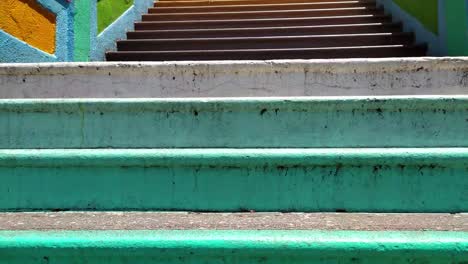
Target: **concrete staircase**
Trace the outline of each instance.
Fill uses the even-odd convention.
[[[107,52],[107,60],[112,61],[218,60],[277,59],[357,58],[362,57],[396,57],[425,56],[426,49],[425,45],[414,45],[414,34],[403,32],[401,23],[392,23],[391,17],[384,14],[383,10],[376,7],[376,2],[372,0],[356,0],[352,1],[332,0],[323,1],[317,0],[218,0],[211,1],[190,0],[160,0],[142,17],[142,21],[135,23],[135,31],[127,32],[128,40],[117,41],[117,52]]]
[[[463,264],[468,262],[468,102],[467,59],[413,59],[173,62],[0,65],[0,193],[0,263],[122,263],[393,263],[450,263]]]

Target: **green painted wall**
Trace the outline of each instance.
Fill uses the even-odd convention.
[[[400,7],[418,19],[426,28],[434,33],[438,33],[438,0],[394,0]],[[454,1],[450,0],[447,2]]]
[[[468,1],[464,0],[450,0],[445,2],[446,31],[447,39],[447,45],[448,55],[452,55],[456,56],[463,55],[468,55]]]
[[[101,32],[111,24],[119,17],[129,8],[134,4],[134,0],[98,0],[97,6],[98,20],[98,32]]]
[[[74,17],[75,21],[74,27],[75,33],[75,38],[74,61],[89,61],[89,54],[91,46],[91,10],[91,1],[87,0],[75,0],[75,10],[77,10]]]

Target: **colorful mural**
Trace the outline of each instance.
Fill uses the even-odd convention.
[[[25,42],[30,45],[50,54],[55,53],[56,23],[56,15],[43,7],[34,0],[0,0],[0,29],[13,36]]]
[[[134,0],[98,0],[97,4],[98,26],[98,32],[100,33],[105,29],[111,24],[133,5]]]
[[[438,33],[438,0],[410,0],[412,1],[404,0],[394,0],[394,2],[400,6],[404,10],[413,16],[417,19],[429,30],[434,33]]]
[[[154,0],[18,0],[0,0],[0,62],[39,62],[104,60],[105,51],[115,49],[115,39],[125,38],[125,32],[132,29],[134,21],[141,18],[142,14],[153,4]]]

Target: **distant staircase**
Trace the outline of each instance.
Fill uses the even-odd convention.
[[[300,59],[382,57],[401,57],[424,56],[427,48],[423,45],[415,45],[413,33],[403,32],[401,23],[393,23],[390,15],[385,15],[383,10],[376,7],[376,2],[371,0],[343,1],[339,0],[250,0],[160,0],[142,17],[142,21],[135,23],[135,31],[127,32],[128,39],[117,41],[117,51],[107,53],[107,61],[155,61],[178,60],[221,60],[272,59]]]

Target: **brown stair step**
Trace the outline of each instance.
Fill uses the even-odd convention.
[[[349,2],[341,3],[326,2],[322,3],[297,3],[257,4],[229,5],[217,5],[195,6],[186,6],[164,7],[158,6],[155,8],[149,8],[149,13],[157,13],[161,14],[166,13],[179,13],[202,12],[221,12],[244,11],[255,11],[282,10],[289,10],[312,9],[319,9],[342,8],[365,7],[375,7],[376,3],[372,1],[363,3],[352,1]]]
[[[158,14],[146,14],[142,16],[142,21],[174,21],[197,20],[208,20],[215,19],[217,20],[236,19],[283,18],[310,17],[348,16],[357,15],[382,15],[384,14],[383,10],[377,9],[374,7],[371,8],[361,7],[355,8],[345,8],[323,9],[290,10],[257,11],[227,12],[214,12],[192,13],[180,13]]]
[[[369,24],[355,24],[341,25],[319,26],[273,27],[243,28],[226,28],[204,29],[170,30],[157,30],[135,31],[127,32],[127,39],[150,39],[185,38],[208,38],[231,37],[250,37],[273,36],[278,36],[313,35],[345,34],[350,33],[356,34],[363,33],[369,33],[402,32],[402,23],[371,23]]]
[[[353,16],[342,16],[320,17],[283,18],[267,19],[241,19],[219,20],[198,20],[176,21],[167,21],[135,22],[135,30],[154,30],[163,29],[167,30],[172,29],[202,29],[218,28],[267,27],[303,26],[324,25],[356,24],[369,23],[380,23],[391,22],[391,16],[383,15],[357,15]]]
[[[229,49],[264,49],[287,48],[311,48],[328,47],[336,45],[338,42],[340,46],[357,46],[378,45],[411,44],[414,39],[412,33],[374,33],[370,34],[353,34],[331,35],[284,36],[254,37],[209,38],[195,38],[144,40],[122,40],[117,42],[117,49],[120,51],[153,51],[176,50],[195,50],[210,49],[214,50]]]
[[[343,58],[369,58],[392,57],[406,57],[425,56],[427,48],[423,45],[412,46],[398,45],[388,45],[386,46],[345,47],[314,48],[300,49],[261,49],[239,50],[203,50],[181,51],[150,51],[110,52],[106,53],[107,60],[112,61],[169,61],[192,60],[259,60],[282,59],[320,59]]]
[[[281,4],[294,3],[314,3],[321,4],[328,3],[339,4],[343,4],[351,2],[359,3],[374,2],[375,4],[375,0],[323,0],[319,1],[315,0],[180,0],[176,1],[156,1],[154,4],[155,7],[166,6],[196,6],[205,5],[203,6],[210,5],[240,5],[263,4],[272,4],[277,3]]]

